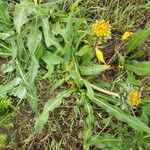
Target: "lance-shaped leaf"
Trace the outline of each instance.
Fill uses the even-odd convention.
[[[22,1],[21,3],[15,6],[14,19],[13,17],[15,27],[17,32],[20,33],[21,29],[21,28],[24,24],[28,22],[28,17],[32,12],[34,9],[34,3],[32,2],[26,1]]]
[[[97,104],[97,105],[101,107],[111,114],[113,115],[118,119],[129,124],[131,127],[139,131],[143,131],[149,134],[150,134],[150,129],[147,125],[142,122],[137,118],[126,114],[121,110],[115,106],[108,103],[103,99],[101,99],[97,97],[93,98],[95,99],[92,99],[93,102]]]
[[[95,75],[100,73],[106,70],[110,69],[110,66],[106,65],[95,65],[91,66],[80,66],[79,68],[82,75]]]
[[[150,35],[150,26],[149,28],[145,30],[141,30],[137,32],[133,35],[131,39],[128,43],[126,48],[126,52],[128,53],[132,52],[135,48],[145,42],[146,40]]]
[[[30,24],[30,33],[28,34],[27,43],[28,48],[32,54],[33,53],[34,53],[41,41],[42,37],[41,30],[40,32],[38,22],[39,21],[35,20],[31,23],[33,24]]]
[[[126,69],[130,71],[132,71],[137,74],[140,75],[150,75],[150,62],[149,61],[141,62],[135,61],[131,61],[133,62],[129,62],[125,64]]]
[[[44,107],[43,112],[37,117],[34,128],[35,128],[35,132],[39,132],[43,127],[46,122],[47,122],[49,114],[49,112],[53,111],[53,110],[59,106],[60,106],[60,105],[62,102],[62,98],[67,97],[73,92],[75,91],[74,89],[70,89],[65,91],[64,91],[57,96],[56,98],[52,99],[51,99],[48,101],[47,102]]]

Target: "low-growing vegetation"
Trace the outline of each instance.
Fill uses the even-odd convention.
[[[13,150],[101,150],[150,150],[150,94],[150,54],[149,47],[150,27],[149,16],[150,2],[139,0],[128,1],[120,0],[108,0],[104,1],[96,0],[45,0],[12,0],[8,1],[0,0],[0,104],[0,148]]]

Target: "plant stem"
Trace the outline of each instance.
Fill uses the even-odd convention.
[[[115,93],[101,88],[94,85],[90,83],[89,83],[92,88],[98,91],[106,94],[109,95],[117,97],[120,97],[118,93]]]

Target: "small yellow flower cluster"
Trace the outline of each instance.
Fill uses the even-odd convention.
[[[98,37],[107,37],[111,34],[111,30],[110,27],[109,22],[105,22],[104,20],[102,21],[97,21],[95,22],[97,23],[93,24],[92,29],[93,34],[94,34]]]
[[[126,31],[122,36],[122,38],[120,39],[125,40],[133,34],[132,32]]]
[[[129,93],[128,97],[131,104],[136,107],[140,104],[141,101],[140,96],[141,98],[141,93],[136,89],[132,89]]]

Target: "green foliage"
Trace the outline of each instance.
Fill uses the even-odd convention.
[[[149,75],[150,73],[150,62],[146,61],[148,62],[142,62],[134,61],[132,62],[126,63],[126,65],[125,65],[127,69],[127,70],[132,71],[137,74],[140,75]]]
[[[12,100],[9,98],[1,98],[0,101],[0,115],[1,113],[0,120],[0,127],[3,127],[8,128],[12,127],[12,123],[10,123],[10,119],[12,119],[15,115],[16,114],[12,111],[9,111],[10,107],[11,109],[12,104]]]
[[[134,50],[136,50],[134,49],[138,47],[136,46],[138,46],[145,42],[150,35],[150,26],[148,29],[139,31],[135,33],[128,43],[126,48],[126,52],[127,54],[133,51]]]
[[[6,144],[6,136],[4,135],[0,135],[0,148],[4,148]]]
[[[62,102],[62,98],[69,96],[74,90],[70,89],[72,90],[68,90],[61,93],[55,98],[54,99],[50,99],[49,102],[48,100],[44,107],[43,111],[40,116],[36,119],[35,126],[35,132],[39,132],[43,127],[43,126],[47,121],[48,120],[49,112],[53,111],[54,109],[55,108],[59,106],[60,106],[60,105]]]
[[[79,68],[81,72],[82,75],[95,75],[100,73],[106,70],[107,70],[109,69],[105,66],[102,66],[94,65],[92,66],[80,66],[80,68]]]
[[[149,117],[149,104],[141,107],[142,113],[136,116],[134,108],[128,104],[128,93],[131,88],[126,87],[125,82],[130,82],[131,87],[143,85],[141,81],[137,80],[135,74],[142,76],[150,74],[150,61],[137,61],[142,57],[146,55],[144,51],[136,49],[147,40],[150,34],[150,28],[144,29],[136,32],[125,46],[125,51],[115,51],[119,59],[119,63],[125,67],[125,71],[119,78],[116,70],[116,66],[100,65],[95,56],[94,49],[100,39],[96,39],[91,33],[90,25],[91,20],[84,18],[77,17],[76,12],[78,7],[82,6],[81,0],[75,1],[69,9],[69,13],[59,10],[60,2],[57,6],[57,2],[38,3],[31,0],[24,0],[14,6],[10,12],[8,2],[0,1],[0,58],[6,58],[10,61],[1,67],[2,75],[6,76],[6,82],[0,85],[0,113],[2,114],[0,118],[0,126],[5,127],[10,127],[9,120],[14,116],[14,112],[9,112],[8,109],[12,109],[12,100],[5,97],[14,97],[17,99],[27,99],[29,104],[35,115],[36,120],[34,125],[35,133],[38,134],[44,127],[49,118],[50,113],[68,100],[75,104],[78,111],[83,110],[83,114],[84,118],[81,122],[83,129],[82,133],[83,147],[85,150],[89,150],[93,147],[99,149],[125,149],[124,138],[128,132],[128,127],[133,137],[127,136],[128,140],[126,142],[132,141],[135,145],[131,144],[128,148],[148,148],[149,144],[143,144],[144,140],[148,142],[148,137],[150,133],[150,128],[148,127]],[[46,87],[50,94],[51,98],[47,100],[41,113],[39,111],[43,102],[39,103],[40,93],[39,85],[41,79],[45,79],[51,84],[51,88]],[[120,26],[122,20],[125,20],[123,14],[128,10],[120,11],[119,1],[117,1],[117,7],[115,11],[115,24],[118,20]],[[110,79],[115,79],[112,84],[100,79],[108,80],[103,73],[108,71],[111,72],[111,68],[116,74]],[[102,126],[100,133],[95,130],[97,115],[102,116],[100,121]],[[110,133],[102,133],[109,125],[115,128],[115,134],[108,131]],[[110,42],[106,40],[100,48],[107,47]],[[0,137],[0,146],[5,144],[5,139]],[[105,124],[106,116],[109,116],[109,122]],[[80,102],[72,101],[73,98],[80,100]],[[119,127],[118,122],[121,122],[121,127]],[[114,94],[112,90],[119,92]],[[110,4],[114,5],[113,0]],[[132,139],[135,135],[136,140]],[[73,82],[72,86],[68,85]],[[109,65],[116,65],[115,63]],[[102,12],[102,18],[104,17]],[[113,122],[113,117],[115,118]]]
[[[132,127],[139,131],[143,131],[148,133],[149,135],[150,133],[150,128],[139,120],[138,118],[125,114],[119,109],[118,108],[114,106],[109,104],[110,103],[105,102],[105,100],[101,99],[100,99],[96,97],[96,98],[93,99],[93,103],[94,102],[99,106],[103,108],[111,114],[115,116],[118,119],[129,124]]]
[[[88,145],[90,146],[94,146],[93,145],[97,148],[102,149],[106,148],[104,149],[108,148],[106,149],[112,149],[119,148],[120,143],[121,145],[121,140],[112,136],[112,135],[107,134],[103,136],[94,136],[88,141]]]

